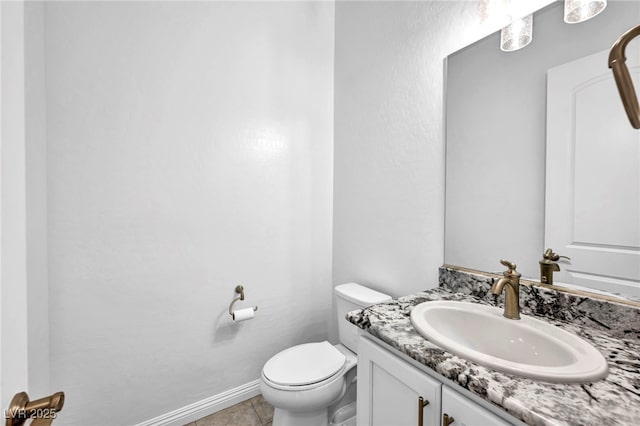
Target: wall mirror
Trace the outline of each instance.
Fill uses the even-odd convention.
[[[509,53],[499,50],[500,33],[495,33],[450,55],[446,62],[446,188],[445,263],[488,272],[501,272],[501,258],[515,262],[524,278],[539,280],[539,262],[550,238],[544,231],[556,233],[571,226],[570,234],[576,233],[574,225],[545,216],[549,188],[556,189],[564,183],[547,178],[547,155],[557,152],[547,148],[547,79],[548,71],[607,51],[620,35],[640,22],[640,3],[632,1],[611,1],[602,13],[589,21],[571,25],[563,22],[563,2],[555,2],[533,14],[533,41],[523,49]],[[592,199],[581,207],[596,213],[602,224],[586,223],[587,230],[597,229],[600,235],[594,245],[609,251],[621,251],[627,256],[630,279],[619,280],[615,275],[620,268],[616,260],[606,260],[606,269],[598,272],[602,279],[574,281],[576,265],[593,262],[585,253],[599,260],[590,249],[565,253],[573,259],[560,262],[561,269],[570,275],[558,275],[555,284],[576,284],[594,291],[602,290],[617,293],[636,300],[640,299],[640,259],[638,249],[640,238],[640,203],[637,192],[640,184],[640,166],[636,170],[616,178],[616,184],[607,183],[610,192],[617,195],[611,199]],[[601,151],[594,149],[590,156],[610,152],[607,144],[618,134],[618,130],[609,131],[613,117],[619,117],[627,137],[638,143],[617,155],[633,158],[640,165],[640,133],[629,125],[621,102],[617,98],[617,103],[606,106],[597,105],[590,128],[581,130],[584,134],[598,129],[604,145]],[[573,158],[559,164],[562,170],[571,170],[570,180],[592,175],[589,170],[596,170],[602,159],[595,157],[581,174],[573,173]],[[607,240],[621,228],[607,225],[628,220],[622,245],[607,246]],[[580,181],[580,190],[602,198],[603,187],[594,192],[593,183]],[[574,150],[574,136],[569,135],[561,152]],[[640,71],[640,64],[629,54],[627,64]],[[640,52],[640,42],[635,41],[627,48]],[[602,66],[607,78],[610,73],[605,60]],[[550,247],[562,255],[564,247]],[[574,198],[573,189],[562,196]],[[606,114],[600,114],[597,108],[606,108]],[[631,206],[619,205],[621,199]],[[612,96],[618,96],[613,85]],[[577,208],[572,200],[569,208]]]

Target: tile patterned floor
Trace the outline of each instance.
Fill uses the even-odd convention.
[[[203,418],[184,426],[271,426],[273,417],[274,408],[264,400],[262,396],[260,395]]]

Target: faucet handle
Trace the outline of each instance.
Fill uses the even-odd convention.
[[[543,253],[543,258],[549,260],[553,261],[557,261],[561,258],[564,258],[570,260],[570,257],[558,255],[558,254],[553,252],[551,248],[549,248]]]
[[[517,265],[514,263],[510,261],[503,259],[502,258],[499,262],[510,270],[506,271],[507,274],[515,274],[516,272]]]

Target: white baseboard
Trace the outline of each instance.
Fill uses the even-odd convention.
[[[260,393],[259,388],[259,380],[255,380],[245,384],[213,396],[191,404],[138,424],[134,426],[183,426],[189,423],[256,396]]]

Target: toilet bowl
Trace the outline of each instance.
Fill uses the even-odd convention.
[[[327,425],[329,416],[328,407],[340,399],[346,393],[349,378],[354,378],[357,356],[342,345],[333,346],[327,341],[304,344],[289,348],[273,357],[264,366],[259,388],[265,400],[275,407],[273,424],[282,426],[287,425]]]
[[[345,316],[347,312],[391,300],[389,296],[354,283],[339,285],[334,290],[338,314],[338,327],[341,344],[333,345],[326,341],[301,344],[286,349],[273,356],[263,367],[260,383],[260,389],[264,399],[274,407],[273,426],[327,426],[335,413],[352,413],[355,400],[355,383],[357,360],[357,338],[361,330],[346,321]]]

